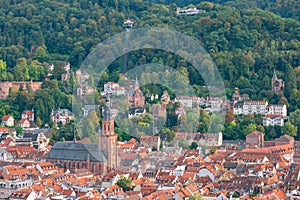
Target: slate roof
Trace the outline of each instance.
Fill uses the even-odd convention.
[[[97,143],[93,143],[73,142],[57,142],[52,148],[48,156],[48,159],[69,160],[71,160],[86,161],[89,155],[90,161],[95,162],[105,162],[106,160],[105,156],[104,156],[103,152],[98,150],[98,145]]]
[[[26,133],[23,135],[23,138],[31,138],[31,141],[37,141],[37,138],[38,134]]]

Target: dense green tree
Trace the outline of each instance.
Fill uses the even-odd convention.
[[[188,199],[192,200],[203,200],[202,196],[199,194],[195,194]]]
[[[2,60],[0,60],[0,81],[4,81],[7,80],[8,77],[7,76],[6,62],[5,62]]]
[[[67,73],[66,72],[64,64],[64,62],[57,62],[54,66],[54,68],[52,78],[59,80],[61,80],[63,74]]]
[[[228,124],[234,121],[234,115],[233,110],[227,110],[225,119],[225,123]]]
[[[117,185],[123,189],[123,191],[126,191],[124,192],[131,190],[131,188],[132,180],[130,178],[122,177],[116,182],[116,186]]]
[[[295,126],[289,121],[287,122],[286,122],[282,128],[282,133],[285,134],[295,137],[297,134],[297,126]]]
[[[224,139],[229,140],[235,140],[240,138],[241,139],[245,138],[243,134],[239,134],[242,132],[240,126],[234,122],[229,123],[231,124],[225,124],[224,127],[223,131],[222,131]]]
[[[200,112],[199,122],[198,131],[202,133],[206,133],[208,130],[210,122],[210,116],[205,110],[201,109]]]
[[[291,66],[287,66],[285,69],[285,73],[284,71],[285,77],[285,87],[284,92],[286,97],[290,97],[290,96],[293,92],[293,90],[297,88],[296,75],[293,68]]]
[[[164,128],[161,130],[161,134],[160,134],[162,139],[167,141],[168,142],[174,141],[173,140],[175,136],[176,135],[174,131],[173,131],[168,128]]]
[[[49,59],[49,55],[48,55],[46,46],[39,46],[39,48],[38,46],[32,56],[33,59],[43,63],[44,62],[48,61]]]
[[[189,144],[187,140],[183,139],[182,139],[178,141],[178,146],[182,148],[183,149],[188,149],[189,148]]]
[[[192,142],[190,146],[189,145],[189,149],[196,150],[198,148],[198,144],[196,142]]]
[[[256,128],[257,128],[255,124],[250,124],[245,128],[244,133],[246,135],[247,135],[252,132],[256,130]]]

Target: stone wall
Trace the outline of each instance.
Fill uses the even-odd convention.
[[[26,81],[22,82],[0,82],[0,99],[5,99],[7,98],[9,94],[9,90],[12,89],[17,91],[20,87],[21,86],[23,86],[23,89],[26,90],[26,85],[28,85],[33,89],[31,90],[35,91],[41,88],[42,82],[35,82],[29,81],[25,82]]]

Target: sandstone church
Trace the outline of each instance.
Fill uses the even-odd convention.
[[[86,143],[74,141],[62,142],[57,142],[52,148],[47,159],[51,162],[59,166],[73,170],[85,168],[89,170],[94,174],[103,174],[118,168],[117,141],[117,136],[114,131],[114,121],[111,116],[111,111],[110,98],[107,94],[105,108],[103,114],[102,126],[102,130],[99,134],[98,139],[98,143]]]

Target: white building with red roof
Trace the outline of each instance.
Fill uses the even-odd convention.
[[[5,126],[14,126],[14,118],[13,117],[9,115],[6,115],[2,117],[2,125]]]
[[[26,118],[22,118],[18,123],[18,125],[22,127],[23,128],[30,128],[30,121]]]
[[[30,110],[26,110],[22,112],[21,116],[22,120],[23,118],[27,118],[30,122],[34,122],[35,117],[34,114],[34,110],[28,111]]]

